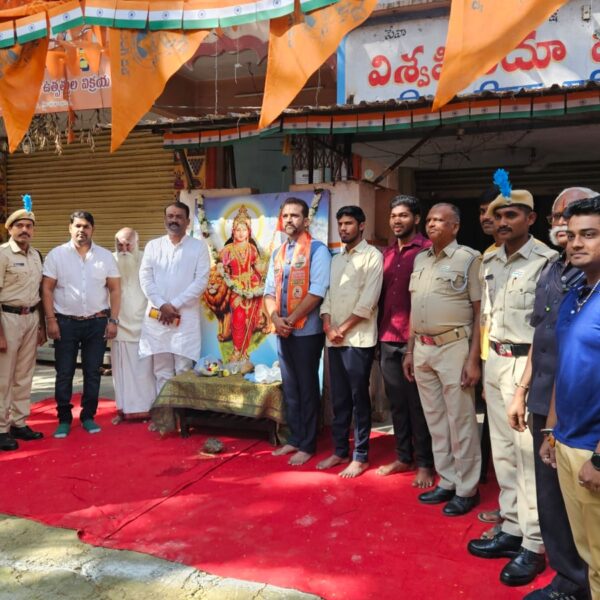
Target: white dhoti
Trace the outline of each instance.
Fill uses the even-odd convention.
[[[113,382],[117,409],[125,415],[140,413],[148,413],[156,396],[156,392],[152,357],[140,358],[138,352],[139,342],[124,342],[115,340],[112,342],[111,355]]]

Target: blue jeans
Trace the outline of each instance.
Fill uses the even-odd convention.
[[[83,376],[83,393],[81,401],[80,421],[91,419],[96,415],[101,377],[100,370],[106,345],[106,341],[104,337],[107,323],[107,317],[99,317],[86,320],[77,320],[57,315],[58,323],[60,330],[60,340],[54,340],[56,377],[55,384],[55,397],[57,404],[58,419],[60,423],[72,423],[72,399],[73,378],[75,371],[78,352],[81,348],[81,361]]]

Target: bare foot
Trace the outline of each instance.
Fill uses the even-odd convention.
[[[302,451],[298,451],[289,459],[288,463],[292,466],[300,466],[306,463],[313,455]]]
[[[293,452],[297,452],[298,448],[288,444],[285,445],[274,450],[272,453],[273,456],[281,456],[289,454]]]
[[[342,458],[334,454],[327,458],[319,462],[316,467],[317,470],[326,470],[341,464],[349,462],[349,458]]]
[[[435,477],[435,473],[434,469],[428,468],[418,467],[416,476],[412,484],[413,487],[421,488],[425,488],[432,487],[434,483]]]
[[[410,471],[414,471],[415,467],[414,463],[405,463],[399,460],[395,460],[395,461],[386,465],[381,466],[377,469],[376,473],[381,476],[386,476],[397,473],[402,473]]]
[[[361,462],[353,460],[344,470],[339,473],[339,476],[343,478],[354,478],[359,476],[367,470],[370,465],[366,462]]]

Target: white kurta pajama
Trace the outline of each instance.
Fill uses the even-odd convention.
[[[210,268],[210,257],[206,241],[185,236],[179,244],[173,244],[167,235],[150,241],[146,246],[140,270],[140,283],[148,302],[144,317],[140,342],[140,357],[153,356],[154,370],[157,393],[168,378],[192,366],[192,362],[200,357],[201,341],[200,317],[201,313],[200,298],[206,287]],[[180,325],[166,325],[148,315],[151,307],[160,308],[164,303],[169,303],[177,309],[181,316]]]
[[[118,410],[125,415],[138,415],[142,413],[148,413],[156,395],[151,357],[139,357],[139,343],[143,318],[146,311],[147,300],[141,288],[139,280],[139,269],[142,258],[142,252],[132,254],[138,268],[129,274],[120,268],[121,278],[121,307],[119,317],[119,325],[117,335],[111,345],[111,362],[116,405]],[[119,258],[118,253],[113,254],[119,266]]]

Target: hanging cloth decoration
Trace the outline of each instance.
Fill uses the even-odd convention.
[[[443,65],[434,100],[432,111],[438,110],[479,77],[487,72],[512,51],[532,31],[551,16],[558,9],[569,0],[452,0],[451,11]]]
[[[309,78],[336,50],[345,35],[365,21],[372,14],[378,0],[341,0],[303,17],[297,13],[292,17],[283,17],[271,20],[267,72],[259,128],[267,127],[287,108],[306,83]],[[295,19],[290,26],[290,18]]]

